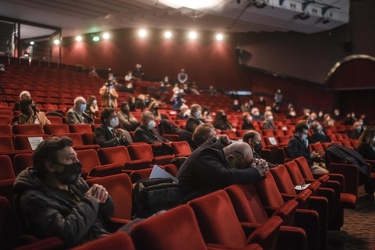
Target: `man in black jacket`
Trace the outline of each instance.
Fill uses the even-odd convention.
[[[252,150],[248,144],[241,142],[236,142],[231,144],[228,137],[218,139],[212,138],[207,141],[200,147],[193,152],[186,160],[178,171],[177,176],[183,197],[186,202],[193,199],[226,187],[233,184],[248,184],[259,180],[268,172],[268,165],[264,160],[260,161],[253,158]]]
[[[94,135],[96,143],[103,147],[112,147],[122,145],[126,146],[133,142],[131,137],[129,133],[125,130],[118,128],[119,122],[116,111],[112,108],[105,108],[101,113],[100,119],[102,123],[101,127],[96,128]]]

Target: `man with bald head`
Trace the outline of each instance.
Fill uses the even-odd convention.
[[[179,170],[177,176],[183,197],[185,202],[195,198],[215,191],[226,187],[233,184],[248,184],[259,180],[268,172],[268,166],[264,160],[254,160],[251,147],[247,143],[239,142],[230,143],[229,137],[218,138],[212,138],[208,140],[191,154],[183,164]]]
[[[68,125],[71,124],[91,124],[93,123],[93,119],[85,113],[86,107],[86,100],[84,97],[80,96],[75,98],[74,102],[74,106],[72,108],[68,110],[66,118],[66,122]]]

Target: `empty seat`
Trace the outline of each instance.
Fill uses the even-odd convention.
[[[0,168],[0,181],[5,180],[13,179],[16,177],[15,174],[13,167],[12,161],[10,157],[6,155],[0,155],[0,163],[1,161]]]
[[[12,126],[8,124],[9,125],[4,124],[0,124],[0,136],[3,135],[12,135]]]
[[[73,142],[73,147],[75,150],[88,149],[97,149],[101,147],[98,144],[84,145],[80,134],[78,133],[64,133],[66,134],[61,134],[58,136],[66,136],[70,138]]]
[[[43,128],[45,133],[49,135],[56,135],[65,134],[69,133],[69,129],[68,125],[64,124],[46,124]]]
[[[137,144],[131,144],[127,147],[132,160],[145,160],[150,161],[152,165],[153,164],[164,165],[170,163],[174,156],[172,155],[153,156],[152,146],[149,144],[142,144],[144,143],[139,144],[135,143]]]
[[[14,145],[16,150],[33,150],[33,146],[35,146],[36,146],[36,144],[32,144],[31,140],[32,142],[35,138],[38,142],[41,137],[44,140],[49,137],[48,135],[44,134],[35,134],[31,135],[15,135],[14,138]]]
[[[82,150],[78,150],[76,151],[77,155],[77,157],[81,163],[84,170],[86,170],[89,176],[92,177],[99,177],[111,175],[118,174],[122,173],[122,168],[124,167],[120,164],[111,164],[101,165],[96,151],[93,149],[84,149]]]
[[[4,124],[7,125],[12,124],[13,116],[5,115],[0,115],[0,124]]]
[[[23,134],[30,135],[43,134],[44,132],[42,128],[39,124],[16,124],[18,125],[13,125],[12,130],[13,130],[13,134]]]
[[[274,216],[261,225],[257,227],[253,225],[246,224],[246,225],[240,223],[235,212],[228,194],[224,190],[220,190],[195,199],[194,199],[188,203],[193,209],[204,239],[206,243],[213,243],[235,248],[243,248],[252,243],[257,243],[264,249],[277,249],[279,231],[283,220],[279,216]],[[244,230],[248,230],[253,231],[250,235],[246,235]]]
[[[47,116],[48,120],[52,123],[50,124],[63,124],[63,122],[62,117],[56,116]]]
[[[87,124],[70,124],[69,127],[69,131],[72,133],[80,133],[78,134],[87,133],[91,133],[92,131],[91,125]]]
[[[21,153],[15,155],[13,161],[14,171],[16,175],[17,175],[24,170],[29,167],[33,167],[33,163],[32,159],[33,155],[32,153]]]
[[[175,155],[175,156],[180,157],[185,157],[189,156],[192,152],[190,147],[187,141],[181,141],[177,142],[171,142],[171,145],[174,151]]]
[[[127,174],[120,174],[108,176],[92,179],[87,180],[87,183],[91,186],[96,183],[101,185],[105,188],[112,198],[115,205],[115,210],[113,215],[111,219],[112,225],[110,225],[114,228],[110,231],[117,230],[115,229],[124,225],[130,221],[132,217],[132,186],[130,178]]]

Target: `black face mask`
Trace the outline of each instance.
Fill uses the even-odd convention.
[[[81,162],[75,162],[70,164],[64,165],[60,163],[56,163],[59,165],[64,166],[64,169],[62,173],[53,172],[56,174],[58,180],[62,183],[67,185],[71,185],[76,183],[81,174],[82,169],[82,165]]]
[[[259,151],[262,150],[262,143],[259,143],[255,145],[254,148],[255,151]]]

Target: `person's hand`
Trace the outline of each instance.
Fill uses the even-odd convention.
[[[254,158],[253,161],[254,162],[250,165],[254,168],[257,169],[261,176],[264,177],[267,173],[269,171],[269,167],[267,161],[263,160],[265,159],[260,159]]]
[[[86,193],[87,196],[95,198],[98,203],[105,203],[109,195],[105,188],[103,186],[96,184],[94,184]]]
[[[310,158],[315,158],[319,157],[319,153],[318,153],[314,151],[313,151],[310,156]]]
[[[230,144],[231,142],[229,138],[226,134],[219,134],[217,138],[221,140],[227,144]]]

